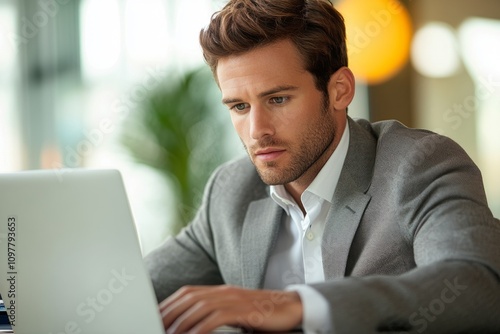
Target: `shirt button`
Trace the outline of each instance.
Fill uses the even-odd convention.
[[[314,235],[312,231],[309,230],[306,234],[306,238],[310,241],[312,241],[314,239]]]

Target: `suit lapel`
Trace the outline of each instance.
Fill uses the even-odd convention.
[[[331,279],[344,276],[350,248],[355,234],[364,212],[371,198],[366,192],[371,182],[376,149],[376,141],[370,132],[349,118],[350,139],[348,151],[336,190],[332,200],[332,205],[328,215],[322,242],[322,254],[325,279]],[[370,123],[366,122],[367,128]]]
[[[371,135],[370,122],[358,123],[349,118],[350,136],[349,148],[336,190],[332,200],[332,205],[328,214],[322,242],[322,249],[325,280],[344,276],[349,252],[354,237],[364,212],[371,198],[366,192],[371,181],[376,150],[376,139]],[[250,203],[244,221],[241,239],[241,270],[243,287],[253,289],[262,288],[266,269],[270,255],[277,238],[282,217],[283,211],[269,196]]]
[[[262,288],[264,281],[264,277],[269,257],[278,235],[283,210],[269,197],[250,203],[244,222],[241,240],[241,253],[242,277],[243,287],[253,289]]]
[[[322,242],[322,254],[325,279],[330,279],[344,276],[349,252],[353,239],[365,209],[371,197],[360,192],[345,194],[343,198],[339,194],[334,196],[336,199],[329,212]],[[343,182],[344,186],[352,182]]]

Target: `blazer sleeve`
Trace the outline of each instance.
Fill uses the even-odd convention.
[[[149,272],[157,299],[159,303],[184,285],[215,285],[224,283],[216,262],[212,230],[209,221],[209,212],[211,194],[219,176],[220,169],[211,176],[206,186],[201,206],[192,222],[175,237],[170,237],[160,246],[145,256],[144,260],[146,267]]]
[[[500,222],[492,216],[486,202],[480,172],[464,151],[450,139],[434,134],[415,140],[399,163],[398,173],[392,178],[394,203],[398,208],[397,218],[402,235],[412,245],[417,268],[398,276],[387,276],[349,277],[313,285],[329,302],[332,324],[335,333],[374,333],[381,332],[428,333],[500,333]]]

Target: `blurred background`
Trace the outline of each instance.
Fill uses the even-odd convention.
[[[61,178],[73,168],[117,168],[122,172],[144,251],[148,253],[168,236],[177,232],[192,216],[202,195],[203,187],[211,171],[222,162],[245,154],[231,126],[229,115],[220,102],[220,94],[204,64],[198,41],[199,31],[209,20],[212,13],[222,7],[224,0],[0,0],[0,173],[31,169],[51,169]],[[500,0],[340,0],[334,2],[347,21],[350,64],[357,78],[357,95],[349,110],[350,116],[373,120],[396,119],[409,126],[428,129],[451,137],[465,149],[482,171],[489,203],[495,215],[500,218],[500,131],[496,126],[500,121]]]

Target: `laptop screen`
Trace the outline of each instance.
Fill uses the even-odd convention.
[[[12,333],[12,328],[9,321],[8,313],[2,298],[1,293],[0,295],[0,333]]]
[[[114,170],[82,170],[70,170],[63,174],[48,170],[0,174],[0,287],[5,305],[3,315],[8,315],[15,334],[32,333],[82,333],[105,334],[142,333],[161,334],[163,330],[156,301],[148,274],[144,266],[137,233],[120,173]]]

